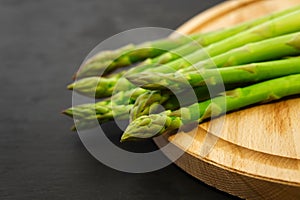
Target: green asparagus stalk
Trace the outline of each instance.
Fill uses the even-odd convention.
[[[87,96],[98,98],[108,97],[111,96],[113,91],[124,90],[129,90],[135,86],[129,82],[124,78],[121,77],[126,73],[136,73],[143,70],[141,66],[137,70],[133,70],[136,68],[133,68],[128,72],[125,70],[121,72],[113,74],[107,77],[98,77],[100,76],[93,77],[89,77],[81,79],[69,85],[68,84],[68,89],[77,91],[77,92]],[[150,63],[163,64],[179,57],[179,55],[184,56],[198,49],[199,49],[199,45],[196,40],[178,48],[175,48],[172,52],[167,52],[157,57],[152,59],[148,59],[140,65],[145,65]],[[120,83],[116,89],[116,86],[118,82]]]
[[[69,85],[68,84],[68,89],[77,91],[77,92],[87,96],[98,98],[108,97],[111,96],[113,91],[124,90],[129,90],[135,86],[129,82],[124,78],[121,77],[126,73],[137,73],[143,71],[142,65],[147,65],[150,63],[156,63],[157,65],[166,63],[179,57],[179,55],[184,56],[198,49],[199,49],[199,45],[196,40],[173,50],[171,52],[167,52],[157,57],[152,59],[148,59],[144,62],[137,68],[133,68],[128,72],[125,70],[121,72],[113,74],[107,77],[101,77],[97,76],[84,78],[77,81]],[[118,88],[116,86],[119,81]]]
[[[74,107],[69,108],[63,111],[63,113],[71,117],[78,118],[87,118],[92,115],[96,113],[98,115],[105,114],[111,111],[111,107],[115,107],[123,105],[133,104],[138,97],[142,94],[146,92],[147,91],[141,88],[135,88],[135,89],[127,91],[121,91],[117,93],[110,98],[100,101],[95,103],[79,105]]]
[[[175,39],[177,41],[171,41],[174,40],[169,38],[148,43],[144,43],[140,45],[129,45],[114,51],[109,51],[101,52],[97,55],[91,58],[88,62],[83,65],[74,77],[76,78],[90,76],[96,76],[103,72],[107,68],[106,72],[112,71],[117,68],[130,65],[138,61],[144,60],[146,58],[155,57],[164,51],[160,50],[170,50],[189,42],[189,38],[182,37]],[[192,39],[196,40],[203,46],[207,46],[214,43],[222,40],[243,31],[255,26],[276,18],[286,15],[300,9],[300,6],[296,6],[270,15],[269,15],[250,21],[245,22],[229,28],[219,30],[209,33],[204,34],[198,33],[190,36]],[[167,62],[173,59],[173,57],[178,58],[176,54],[168,53],[160,58],[161,61]],[[180,55],[182,55],[182,52],[188,51],[194,46],[186,47],[180,50]],[[148,62],[154,63],[150,59]]]
[[[75,91],[86,96],[97,98],[101,98],[113,96],[111,95],[116,92],[130,90],[136,88],[136,87],[125,78],[122,76],[126,73],[124,72],[126,71],[114,74],[113,74],[108,77],[90,77],[84,78],[70,84],[67,88]]]
[[[144,71],[143,66],[146,66],[146,69],[148,69],[148,64],[155,64],[160,65],[176,59],[181,56],[185,56],[194,51],[199,49],[199,45],[196,40],[194,41],[182,46],[175,49],[171,52],[167,52],[159,56],[152,59],[148,59],[136,68],[131,68],[128,72],[125,70],[121,72],[113,74],[107,77],[99,77],[99,76],[83,78],[69,85],[68,84],[68,89],[77,91],[77,92],[87,96],[98,98],[108,97],[111,96],[113,91],[126,90],[132,89],[135,86],[129,82],[124,78],[121,77],[126,73],[131,74],[140,72]],[[116,86],[119,81],[118,88]]]
[[[142,89],[137,89],[135,93],[127,92],[123,92],[117,93],[118,97],[113,97],[116,101],[110,99],[98,102],[94,104],[93,103],[80,105],[69,108],[63,111],[63,113],[79,121],[75,124],[83,129],[90,128],[97,124],[91,122],[97,119],[100,124],[115,119],[123,120],[129,118],[129,113],[133,111],[133,105],[135,105],[134,110],[137,112],[135,116],[146,115],[150,113],[157,113],[160,109],[160,104],[165,109],[175,110],[184,105],[188,105],[194,103],[195,99],[202,100],[210,98],[209,93],[206,87],[198,87],[191,91],[185,91],[178,94],[180,96],[186,96],[184,104],[180,105],[176,97],[169,91],[149,91],[147,92]],[[193,91],[193,94],[189,93]],[[197,96],[195,97],[194,92]]]
[[[236,34],[252,28],[256,26],[279,17],[283,16],[298,10],[300,9],[300,5],[296,6],[294,6],[288,9],[270,14],[271,15],[266,15],[262,17],[249,21],[244,22],[232,27],[226,28],[222,30],[214,32],[212,32],[204,37],[202,37],[202,43],[201,41],[202,46],[207,46],[209,45],[225,39]]]
[[[255,63],[244,65],[218,69],[211,69],[181,74],[176,73],[172,74],[152,74],[148,77],[149,73],[141,74],[135,77],[135,83],[137,82],[142,85],[143,88],[149,89],[155,91],[149,91],[139,97],[131,109],[130,120],[132,121],[140,116],[150,114],[151,109],[153,113],[154,108],[166,101],[166,98],[160,98],[161,90],[168,88],[175,92],[185,91],[192,87],[202,88],[202,92],[199,89],[194,91],[197,96],[197,99],[203,100],[209,97],[209,92],[208,87],[216,94],[221,93],[220,89],[225,87],[219,87],[225,84],[226,90],[236,86],[247,85],[266,80],[288,75],[300,73],[300,56],[276,61],[271,61],[259,63]],[[195,102],[189,101],[187,98],[184,103],[188,105]],[[190,95],[183,95],[186,97]]]
[[[300,10],[296,11],[288,14],[271,20],[259,25],[218,42],[215,43],[186,56],[186,57],[176,60],[166,64],[159,67],[153,67],[151,64],[147,66],[143,66],[143,72],[147,68],[149,71],[165,73],[173,72],[180,69],[186,68],[198,62],[208,60],[209,56],[211,57],[224,56],[227,54],[228,57],[228,52],[232,50],[243,46],[247,44],[262,42],[265,40],[295,32],[300,31],[300,21],[295,19],[300,19]],[[229,59],[226,64],[231,64]],[[265,47],[260,46],[261,49]],[[262,60],[261,56],[259,56]]]
[[[183,80],[172,74],[160,74],[150,77],[158,77],[158,80],[154,79],[154,84],[150,87],[145,87],[149,89],[165,89],[165,86],[177,91],[184,91],[187,87],[195,87],[195,93],[198,100],[203,100],[209,98],[209,93],[206,84],[212,88],[216,89],[220,88],[214,86],[225,83],[226,88],[238,85],[247,84],[291,74],[300,73],[300,57],[295,57],[277,61],[271,61],[259,63],[254,63],[246,65],[217,69],[203,70],[201,75],[199,72],[194,72],[186,73]],[[104,101],[93,104],[83,105],[65,110],[65,114],[72,116],[76,113],[75,117],[85,119],[84,124],[96,110],[96,116],[100,123],[102,123],[114,119],[126,119],[130,110],[131,112],[131,120],[133,120],[140,116],[155,112],[160,105],[164,105],[163,108],[172,110],[178,108],[178,102],[174,102],[175,97],[174,97],[165,91],[151,91],[147,92],[143,90],[138,90],[131,100],[131,104],[135,102],[134,106],[130,105],[127,105],[130,92],[120,92],[120,94],[126,94],[113,99],[119,100],[112,109],[109,101]],[[186,105],[193,102],[186,99],[185,101]],[[183,93],[178,95],[188,97],[189,95]],[[137,80],[138,76],[134,79]],[[126,106],[122,105],[123,102]],[[188,80],[188,86],[186,85]]]
[[[196,87],[195,92],[198,99],[201,100],[208,98],[209,94],[207,88],[203,87],[206,83],[212,87],[218,84],[222,84],[222,79],[227,88],[235,84],[239,85],[245,83],[251,83],[282,76],[296,73],[300,73],[300,57],[295,57],[277,61],[272,61],[232,67],[206,70],[201,74],[198,72],[191,72],[186,74],[184,81],[170,74],[160,74],[159,80],[164,80],[163,82],[158,84],[167,87],[169,86],[178,91],[186,89],[185,85],[187,80],[190,85],[188,86]],[[88,124],[90,116],[95,116],[95,111],[98,121],[101,123],[115,119],[127,119],[129,111],[131,111],[131,119],[133,120],[140,116],[155,112],[158,106],[163,104],[165,109],[176,109],[179,105],[175,97],[172,97],[167,91],[148,91],[140,89],[135,93],[127,92],[119,92],[114,99],[119,100],[113,102],[113,108],[111,108],[111,100],[102,101],[95,104],[80,105],[66,110],[64,113],[78,119],[84,119],[80,124]],[[186,98],[186,106],[193,101],[189,102]],[[156,88],[151,87],[150,89],[165,89],[163,88]],[[85,125],[81,127],[87,128],[90,126]],[[181,96],[190,96],[183,93]],[[214,77],[220,76],[222,77],[219,79]],[[131,103],[135,103],[133,107],[129,102]],[[159,77],[157,75],[150,77]],[[121,104],[127,104],[125,106]]]
[[[155,113],[159,108],[162,105],[168,100],[169,100],[171,96],[170,93],[166,92],[156,91],[149,91],[139,96],[130,111],[130,121],[132,121],[139,116],[144,115],[150,114],[151,113]]]
[[[235,84],[227,84],[226,87],[218,85],[212,86],[210,91],[207,86],[203,86],[192,88],[193,87],[187,88],[183,91],[175,92],[175,94],[170,94],[170,91],[164,90],[148,91],[138,97],[133,105],[130,110],[130,122],[141,116],[155,113],[159,113],[160,109],[170,110],[174,110],[179,108],[179,107],[191,105],[197,101],[203,101],[218,95],[226,90],[230,90],[237,87]],[[185,97],[183,98],[177,99],[177,97]],[[210,93],[211,89],[214,91]],[[244,85],[243,83],[238,85]]]
[[[295,41],[295,45],[293,46],[296,46],[297,45]],[[292,43],[293,43],[293,42],[292,41]]]
[[[181,108],[178,110],[173,112],[169,110],[159,114],[154,114],[146,116],[142,116],[133,121],[127,128],[122,136],[121,140],[122,142],[131,140],[151,138],[162,134],[166,132],[171,132],[181,127],[186,124],[197,121],[199,123],[206,119],[219,116],[225,113],[259,103],[264,103],[283,98],[283,97],[300,94],[300,74],[296,74],[270,80],[242,88],[238,88],[234,90],[225,92],[222,96],[216,97],[200,103],[196,103],[190,106]]]
[[[300,57],[292,57],[287,59],[271,61],[257,63],[245,64],[247,65],[234,66],[223,68],[212,69],[195,71],[183,73],[178,72],[166,74],[158,73],[141,73],[137,75],[131,75],[129,78],[130,81],[137,85],[141,85],[141,87],[146,89],[153,90],[160,90],[168,88],[172,88],[172,90],[179,91],[184,90],[188,87],[209,86],[220,84],[239,84],[243,83],[247,84],[275,78],[288,75],[300,73]]]
[[[300,12],[291,12],[300,9],[300,6],[279,13],[274,15],[272,15],[239,25],[224,31],[226,33],[238,33],[235,31],[240,31],[252,26],[254,27],[244,33],[237,34],[235,37],[230,37],[220,42],[207,47],[206,50],[212,56],[226,51],[247,42],[275,36],[295,30],[299,28],[298,24],[295,25],[290,22],[292,17],[297,17]],[[144,71],[150,68],[154,68],[154,71],[163,72],[169,69],[170,67],[175,70],[189,66],[193,63],[207,57],[206,52],[202,50],[195,51],[200,47],[197,42],[206,37],[195,35],[199,38],[196,42],[191,42],[176,49],[172,52],[168,52],[154,59],[148,59],[140,66],[134,68],[127,73],[131,74]],[[117,74],[107,78],[94,77],[82,80],[68,86],[69,89],[74,89],[78,92],[88,96],[99,98],[110,96],[116,87],[115,87],[121,76]],[[266,29],[272,26],[280,28],[284,20],[286,20],[287,27],[284,32],[275,28],[274,29]],[[133,88],[133,85],[129,83],[124,79],[122,79],[122,88],[127,89]],[[177,61],[167,64],[167,69],[163,67],[154,67],[158,64],[166,63],[173,60]],[[185,59],[176,60],[181,56],[185,56],[194,51],[196,52],[190,55]],[[267,19],[272,19],[276,17],[272,22],[263,23]],[[219,31],[206,34],[207,38],[211,34],[216,35]],[[239,38],[240,43],[234,42]],[[289,29],[289,25],[295,27]],[[260,26],[254,26],[254,25],[261,24]],[[265,34],[258,35],[262,32]],[[236,44],[234,45],[230,46],[232,44]]]
[[[234,49],[222,54],[200,62],[186,68],[180,69],[181,66],[175,66],[171,68],[165,67],[159,67],[159,70],[146,71],[136,75],[126,75],[126,78],[133,83],[139,86],[150,88],[156,86],[151,86],[151,84],[157,82],[160,77],[154,74],[156,71],[162,73],[174,73],[177,69],[179,73],[184,73],[203,68],[214,68],[215,66],[220,68],[225,67],[244,64],[269,60],[281,58],[285,56],[290,56],[299,55],[300,51],[299,45],[300,41],[300,32],[294,33],[272,38],[257,42],[244,45],[244,46]],[[83,79],[68,87],[86,95],[98,98],[109,96],[116,89],[115,85],[120,81],[118,85],[120,90],[129,90],[135,87],[122,77],[122,79],[114,78],[115,84],[109,84],[111,81],[105,82],[108,79],[97,78],[90,78],[91,80],[87,79]]]
[[[141,94],[145,93],[146,90],[141,88],[137,88],[129,91],[123,91],[119,92],[111,97],[111,98],[94,103],[79,105],[66,109],[62,113],[68,116],[73,117],[76,121],[76,128],[86,129],[94,127],[99,124],[95,124],[96,118],[100,124],[115,119],[119,119],[128,118],[129,112],[132,106],[135,101]],[[73,126],[72,130],[77,130]]]
[[[150,42],[146,42],[139,45],[135,45],[131,44],[123,47],[119,49],[110,51],[105,51],[101,52],[93,57],[80,67],[79,71],[74,75],[74,78],[79,78],[91,76],[98,76],[102,74],[104,75],[121,67],[125,67],[148,58],[153,58],[160,55],[165,52],[172,49],[176,48],[188,43],[193,40],[196,40],[204,35],[210,33],[198,33],[191,35],[191,37],[182,36],[174,38],[166,38]]]
[[[197,63],[192,63],[191,67],[181,68],[183,66],[166,66],[160,67],[160,69],[149,71],[149,73],[157,72],[162,73],[174,73],[176,70],[180,73],[184,73],[197,70],[208,69],[217,67],[218,68],[227,67],[236,65],[240,65],[254,62],[258,62],[277,59],[287,56],[294,56],[299,55],[300,51],[299,45],[300,41],[300,32],[297,32],[289,34],[272,38],[257,42],[247,44],[241,47],[233,49],[225,53]],[[132,75],[126,75],[127,79],[134,81],[130,76]]]
[[[244,31],[254,27],[261,24],[282,16],[289,14],[296,11],[300,9],[300,6],[297,6],[278,12],[268,15],[249,21],[244,22],[232,27],[226,28],[211,32],[200,37],[196,39],[194,37],[194,41],[187,44],[174,49],[170,52],[166,52],[159,56],[152,59],[148,59],[143,63],[137,67],[131,69],[128,74],[132,74],[137,73],[144,71],[149,68],[148,64],[157,64],[159,67],[159,64],[165,64],[169,62],[177,59],[183,56],[189,55],[191,53],[199,49],[200,45],[204,47],[223,40]]]

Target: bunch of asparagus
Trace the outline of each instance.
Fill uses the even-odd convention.
[[[78,105],[64,110],[65,114],[72,117],[76,120],[76,129],[94,128],[96,119],[100,124],[115,119],[121,119],[130,120],[130,124],[121,137],[121,141],[135,140],[155,137],[167,132],[172,132],[187,124],[195,122],[200,123],[204,120],[252,105],[273,101],[287,96],[300,95],[300,5],[292,8],[231,27],[206,33],[197,33],[187,37],[168,38],[136,45],[129,45],[116,50],[101,52],[83,64],[75,75],[76,81],[67,87],[83,95],[95,98],[104,98],[93,104]],[[185,98],[183,102],[179,102],[178,97],[189,97],[192,92],[194,98]],[[136,65],[129,69],[124,67],[132,65]],[[122,70],[119,72],[115,72],[117,68]]]

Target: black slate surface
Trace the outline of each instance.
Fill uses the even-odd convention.
[[[93,158],[83,146],[77,134],[69,131],[72,121],[68,118],[59,114],[61,110],[71,105],[71,93],[64,88],[70,82],[70,78],[90,50],[101,41],[112,35],[131,28],[150,26],[154,26],[174,29],[196,14],[222,1],[220,0],[201,1],[197,0],[175,0],[171,1],[163,0],[142,1],[138,0],[62,0],[0,0],[0,57],[1,61],[0,86],[1,95],[0,102],[1,109],[0,120],[0,199],[131,199],[182,199],[234,199],[236,198],[214,189],[193,178],[174,165],[169,166],[159,171],[143,174],[129,174],[110,169]],[[111,124],[104,125],[117,135],[121,133]],[[147,143],[145,147],[153,147],[153,143]]]

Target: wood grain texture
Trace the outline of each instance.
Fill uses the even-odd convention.
[[[181,149],[185,149],[185,152],[181,158],[176,161],[177,165],[190,174],[210,185],[229,193],[247,199],[300,199],[300,125],[299,121],[300,117],[300,98],[293,98],[269,104],[261,105],[249,108],[228,114],[225,116],[199,125],[198,130],[194,130],[188,133],[179,133],[174,136],[168,136],[156,138],[155,141],[159,147],[170,141]],[[195,17],[178,29],[182,33],[187,34],[202,31],[208,31],[236,24],[243,21],[252,19],[276,11],[282,10],[292,6],[300,4],[300,0],[241,0],[239,1],[229,1],[219,5]],[[208,155],[202,153],[205,147],[207,149]],[[213,127],[214,123],[222,129],[217,129]],[[188,142],[192,136],[192,143]]]
[[[207,135],[207,131],[203,129],[199,128],[193,142],[183,156],[175,162],[178,166],[188,173],[202,181],[214,187],[233,195],[248,199],[296,199],[300,199],[299,180],[300,176],[299,171],[300,161],[296,159],[289,159],[277,156],[270,156],[270,155],[250,150],[220,139],[218,141],[211,153],[206,157],[200,157],[197,152],[205,145],[204,140]],[[186,147],[182,141],[186,141],[187,134],[180,133],[176,141],[172,140],[174,144],[181,149],[185,149]],[[154,139],[158,146],[163,146],[169,141],[161,137],[161,138]]]
[[[293,158],[300,159],[300,144],[299,146],[300,137],[299,133],[300,127],[300,99],[298,98],[288,100],[254,107],[232,113],[226,115],[222,129],[218,134],[219,137],[225,140],[244,147],[257,151],[289,158]],[[210,122],[199,125],[204,129],[208,130],[211,123]],[[218,119],[212,121],[218,121]]]

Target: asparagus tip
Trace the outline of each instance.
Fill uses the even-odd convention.
[[[71,109],[66,109],[62,111],[61,112],[61,113],[71,117],[73,116],[73,113]]]
[[[127,141],[140,140],[148,138],[151,138],[161,134],[165,129],[164,128],[164,124],[165,120],[164,119],[164,115],[158,114],[151,114],[153,115],[142,116],[136,119],[130,123],[123,134],[121,138],[121,142]]]
[[[74,89],[74,85],[76,84],[72,83],[68,85],[67,88],[67,89],[72,90]]]
[[[125,133],[121,136],[120,143],[122,143],[126,142],[128,138],[125,134]]]
[[[122,135],[120,141],[122,143],[127,142],[135,139],[133,138],[135,137],[131,136],[133,135],[125,131]]]

